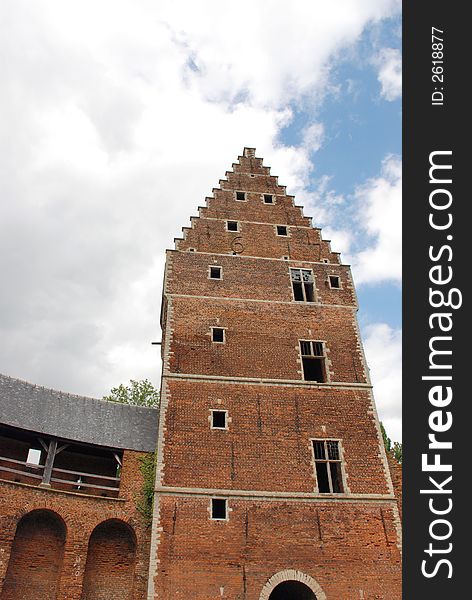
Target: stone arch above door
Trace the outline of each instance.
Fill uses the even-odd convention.
[[[262,589],[259,600],[269,600],[271,592],[281,583],[288,581],[297,581],[303,583],[313,591],[317,600],[327,600],[327,598],[320,586],[311,576],[305,574],[300,571],[292,569],[287,569],[274,574],[267,582]]]

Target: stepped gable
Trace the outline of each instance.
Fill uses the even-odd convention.
[[[213,197],[206,197],[206,207],[199,207],[199,217],[191,217],[191,227],[183,227],[183,237],[175,239],[175,249],[181,251],[190,251],[221,254],[233,254],[256,257],[340,264],[339,253],[332,252],[329,241],[321,239],[321,229],[313,227],[311,218],[304,216],[302,207],[296,205],[294,196],[286,194],[286,187],[279,184],[276,176],[270,174],[270,168],[263,165],[263,159],[256,157],[254,148],[245,148],[242,156],[238,156],[238,162],[232,165],[233,169],[226,172],[226,178],[219,181],[220,186],[213,189]],[[231,231],[227,221],[237,222],[237,230]],[[277,226],[287,229],[283,230],[278,230]]]

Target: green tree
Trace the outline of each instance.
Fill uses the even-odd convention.
[[[130,380],[130,385],[126,386],[121,383],[118,387],[112,388],[110,394],[103,397],[104,400],[131,405],[155,408],[159,406],[160,394],[148,379],[139,381],[135,380]]]
[[[398,463],[402,464],[402,443],[398,442],[394,442],[392,453],[393,457],[397,460]]]
[[[394,442],[393,445],[391,440],[388,436],[382,422],[380,422],[380,426],[383,440],[386,452],[392,456],[398,463],[402,464],[402,443],[398,442]]]

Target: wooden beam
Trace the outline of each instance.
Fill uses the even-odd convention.
[[[50,487],[50,484],[53,466],[57,448],[57,440],[50,440],[49,445],[48,452],[44,468],[42,481],[40,485],[46,487]]]

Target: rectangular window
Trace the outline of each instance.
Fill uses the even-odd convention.
[[[214,429],[227,429],[227,411],[223,410],[211,410],[211,427]]]
[[[235,232],[239,231],[239,225],[237,221],[227,221],[227,230],[230,231],[235,231]]]
[[[292,288],[295,301],[306,302],[314,302],[314,282],[313,271],[306,269],[290,269]]]
[[[210,266],[209,271],[209,276],[211,279],[215,279],[219,280],[222,279],[222,267],[218,266]]]
[[[247,200],[246,199],[246,193],[241,191],[236,191],[236,200],[241,201]]]
[[[277,234],[277,235],[282,236],[288,236],[288,230],[287,226],[279,225],[276,226]]]
[[[300,347],[303,369],[303,374],[304,380],[322,383],[326,382],[327,378],[326,379],[325,359],[323,342],[317,341],[300,341]]]
[[[338,276],[329,275],[329,283],[331,288],[334,289],[340,289],[341,285],[340,284],[340,277]]]
[[[273,195],[269,194],[264,194],[264,203],[268,204],[272,204],[274,203],[274,199]]]
[[[317,481],[318,485],[318,491],[321,493],[344,493],[344,487],[339,442],[335,440],[313,440],[313,446]]]
[[[227,520],[227,500],[219,498],[211,498],[211,519],[218,520]]]
[[[212,330],[212,341],[218,343],[224,343],[225,339],[225,330],[222,328],[213,327]]]

